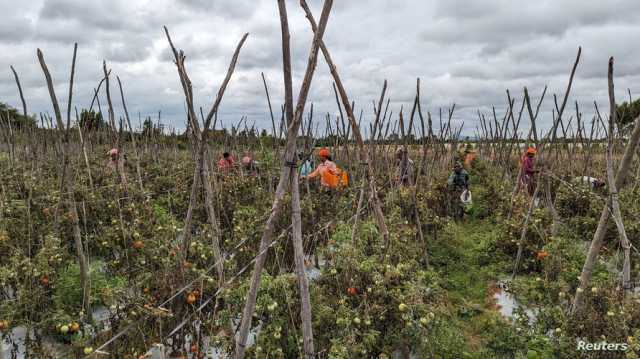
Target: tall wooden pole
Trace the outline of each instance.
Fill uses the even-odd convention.
[[[281,173],[270,215],[265,225],[260,244],[260,254],[256,259],[239,330],[235,354],[236,359],[244,358],[246,343],[251,324],[256,302],[257,293],[261,280],[261,275],[267,255],[267,248],[271,243],[276,222],[282,209],[286,187],[290,184],[296,170],[293,165],[296,160],[296,141],[302,118],[306,101],[317,62],[317,57],[320,43],[326,27],[333,1],[325,0],[318,30],[314,35],[313,41],[308,60],[307,67],[298,98],[292,123],[287,129],[287,137],[284,152]],[[308,348],[311,343],[305,343],[305,357],[316,354],[309,352]]]

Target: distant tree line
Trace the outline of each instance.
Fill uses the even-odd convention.
[[[37,126],[37,121],[33,115],[25,116],[16,109],[5,103],[0,102],[0,118],[5,126],[8,120],[13,128],[18,128],[33,127]],[[640,116],[640,98],[633,101],[627,102],[617,105],[617,125],[621,132],[625,133],[630,131],[634,119]],[[108,129],[109,125],[104,119],[101,113],[93,110],[82,109],[80,115],[80,125],[84,132],[90,132]],[[269,133],[264,129],[259,132],[254,128],[248,129],[246,128],[241,131],[234,129],[239,138],[254,139],[258,137],[274,140],[273,134]],[[162,134],[162,127],[158,124],[154,124],[149,116],[143,121],[141,133],[143,137],[147,136],[154,137]],[[316,139],[316,146],[330,146],[336,143],[338,139],[336,135],[327,135]],[[221,140],[229,136],[229,132],[225,129],[211,131],[210,138],[215,141],[216,139]],[[398,141],[399,135],[394,133],[378,142],[382,144],[389,143],[394,143]],[[407,144],[418,144],[422,143],[422,138],[417,138],[411,133],[407,139]],[[465,141],[476,142],[476,139],[467,137]],[[186,136],[189,134],[185,131],[181,136]]]
[[[6,124],[8,120],[13,128],[20,128],[33,127],[37,125],[34,117],[30,116],[24,116],[24,114],[20,113],[14,108],[6,104],[7,103],[0,102],[0,119],[2,119],[2,123]]]
[[[635,101],[629,102],[624,102],[621,104],[617,105],[617,113],[616,115],[618,128],[623,132],[629,132],[633,123],[633,120],[640,115],[640,99],[636,99]]]

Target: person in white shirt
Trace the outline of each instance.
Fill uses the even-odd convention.
[[[578,176],[580,177],[575,177],[573,182],[579,184],[588,185],[593,189],[601,188],[605,186],[605,182],[599,179],[593,177],[587,176]]]

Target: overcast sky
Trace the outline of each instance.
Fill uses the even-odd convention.
[[[562,95],[579,45],[583,49],[570,100],[578,102],[586,117],[592,116],[594,99],[607,112],[606,73],[609,55],[615,57],[616,93],[618,101],[628,98],[627,89],[636,97],[640,91],[640,6],[639,0],[586,1],[582,0],[526,1],[498,0],[474,1],[450,0],[335,0],[325,39],[349,95],[356,103],[357,112],[364,108],[365,122],[372,118],[372,101],[378,98],[383,81],[387,78],[391,107],[396,115],[402,105],[409,113],[415,93],[415,78],[421,78],[422,108],[437,117],[438,109],[456,103],[455,123],[465,123],[465,133],[472,135],[477,125],[477,109],[489,116],[493,105],[502,116],[507,104],[505,89],[520,99],[526,85],[535,101],[547,84],[550,94]],[[9,66],[13,64],[20,76],[30,113],[53,112],[36,54],[37,47],[42,50],[53,76],[59,101],[66,108],[70,67],[74,41],[79,45],[73,106],[89,107],[93,89],[101,78],[103,58],[123,83],[128,109],[136,124],[138,114],[155,116],[162,110],[163,123],[182,129],[185,123],[183,94],[162,27],[168,26],[175,44],[186,52],[188,70],[193,83],[197,106],[209,109],[228,66],[234,48],[244,32],[250,33],[220,108],[220,118],[227,127],[245,115],[260,128],[272,128],[260,73],[265,72],[278,118],[283,96],[280,27],[276,1],[240,0],[0,0],[0,69],[0,100],[20,109],[18,93]],[[287,1],[292,42],[294,98],[304,73],[312,35],[307,21],[297,1]],[[338,113],[326,64],[320,56],[309,99],[314,104],[317,121],[323,113]],[[547,96],[540,117],[541,124],[548,126],[551,122],[552,96]],[[118,116],[122,115],[116,81],[114,75],[111,91]],[[308,0],[317,19],[322,5],[320,0]],[[566,116],[575,112],[572,105]]]

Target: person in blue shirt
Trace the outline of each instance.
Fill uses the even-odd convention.
[[[302,153],[299,153],[299,158],[302,162],[300,166],[300,174],[299,172],[300,177],[305,177],[312,173],[314,169],[313,163],[311,161],[310,156],[306,156]]]

